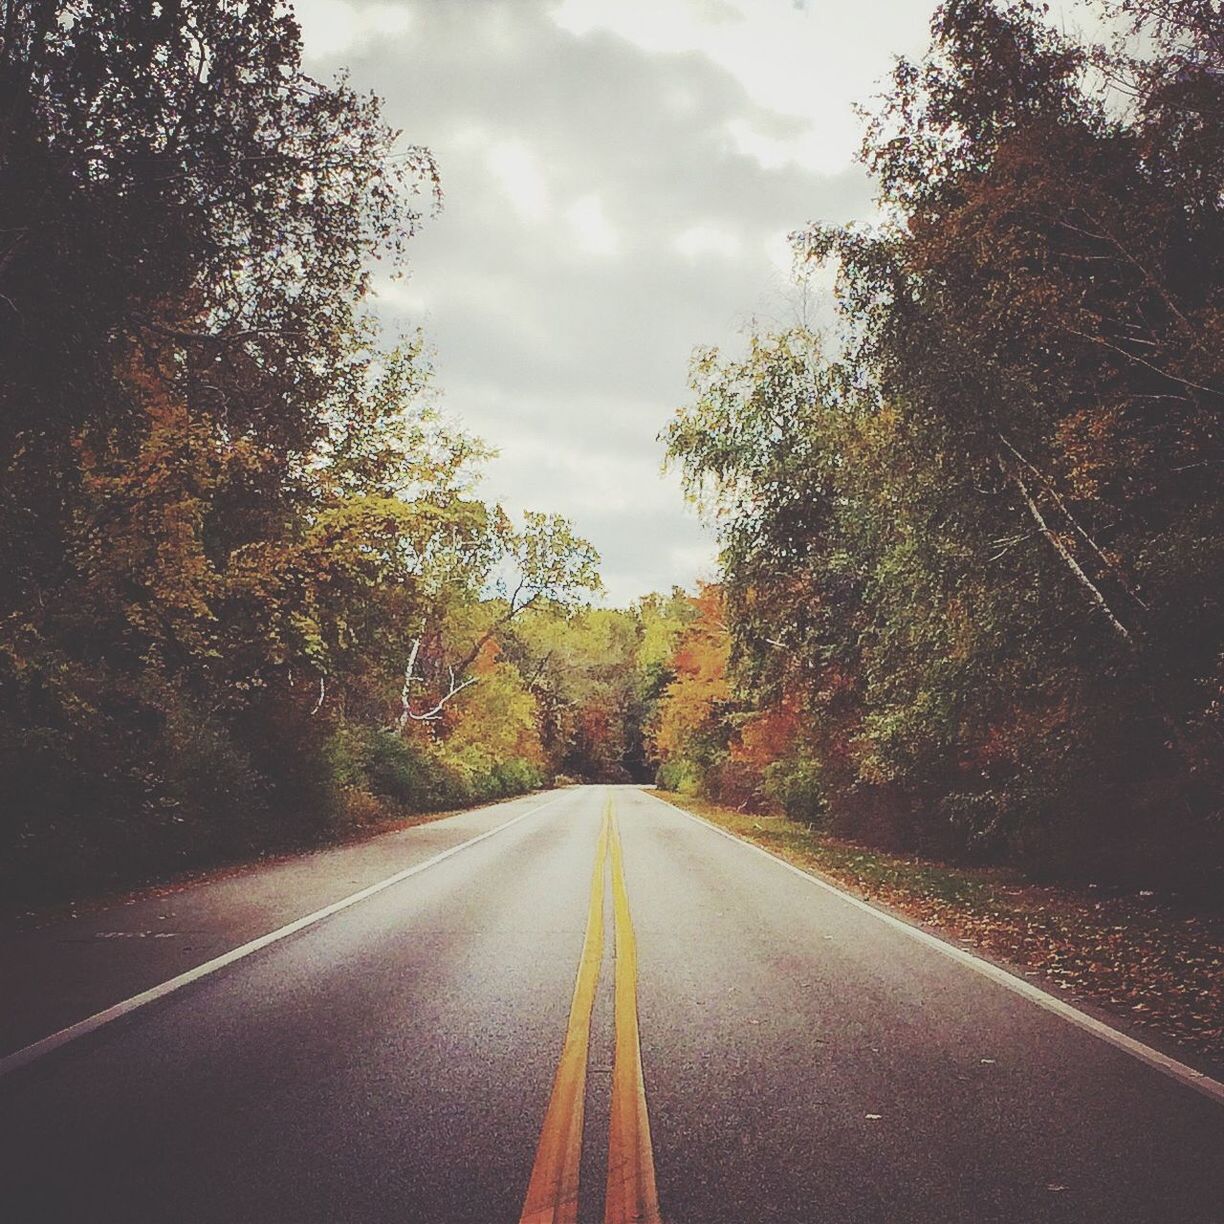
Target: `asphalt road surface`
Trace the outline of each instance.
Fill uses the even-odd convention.
[[[75,946],[63,932],[10,947],[8,1059],[0,1059],[0,1221],[24,1222],[450,1222],[666,1221],[670,1224],[797,1222],[1224,1224],[1224,1104],[848,900],[634,788],[580,787],[406,831],[372,849],[345,849],[115,913],[94,915]],[[367,889],[368,894],[111,1020],[13,1057],[13,1051],[246,941]],[[153,922],[149,906],[196,916],[195,941],[98,961],[91,949],[123,919]],[[205,910],[253,896],[227,943]]]

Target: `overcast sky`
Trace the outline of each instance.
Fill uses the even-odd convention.
[[[895,54],[923,50],[932,0],[297,0],[310,72],[324,79],[346,66],[356,87],[382,96],[388,121],[437,156],[445,205],[411,243],[411,277],[380,287],[380,311],[395,328],[423,326],[432,344],[445,407],[501,452],[489,468],[485,492],[509,507],[564,512],[600,550],[609,600],[616,604],[711,573],[713,547],[671,477],[662,477],[658,433],[686,397],[688,356],[697,344],[734,345],[752,316],[785,322],[796,310],[785,235],[808,220],[849,221],[870,214],[871,187],[854,160],[859,128],[851,106],[876,94]]]

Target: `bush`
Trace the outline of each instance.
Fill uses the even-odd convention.
[[[827,815],[827,800],[817,763],[804,758],[777,761],[767,766],[763,774],[764,790],[767,799],[781,808],[788,817],[810,824],[822,823]]]
[[[385,796],[414,810],[432,810],[448,806],[452,791],[450,780],[443,769],[423,751],[394,734],[380,730],[370,733],[370,752],[366,771],[369,788],[374,794]]]
[[[373,795],[366,790],[352,789],[343,791],[341,799],[344,826],[349,832],[374,827],[395,814],[395,810],[389,810],[389,806],[385,798]]]
[[[526,758],[514,757],[498,762],[474,747],[450,757],[388,731],[347,725],[338,728],[328,745],[326,755],[334,785],[345,792],[362,791],[386,799],[411,812],[436,811],[518,795],[544,785],[542,769]]]
[[[656,785],[661,789],[682,794],[694,795],[700,793],[704,775],[698,766],[693,762],[683,758],[674,758],[661,763],[656,776]]]
[[[465,782],[425,750],[392,732],[366,726],[341,725],[329,742],[325,753],[334,785],[345,792],[362,791],[391,801],[405,810],[416,812],[438,810],[463,803],[466,799]]]
[[[543,774],[539,767],[522,758],[512,758],[494,767],[493,773],[500,795],[505,797],[525,793],[543,786]]]
[[[145,828],[143,836],[155,844],[148,847],[158,858],[155,843],[162,842],[162,854],[183,864],[227,859],[256,852],[274,836],[272,816],[268,808],[268,783],[229,730],[201,712],[180,706],[171,710],[154,749],[154,759],[164,762],[160,800],[156,806],[160,828]],[[153,861],[147,870],[163,870],[166,864]]]

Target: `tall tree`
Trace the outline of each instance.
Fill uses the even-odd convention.
[[[1224,508],[1219,493],[1224,372],[1221,368],[1220,22],[1214,5],[1115,5],[1147,41],[1103,50],[1076,45],[1051,29],[1041,6],[1020,0],[954,0],[935,11],[931,52],[921,63],[902,62],[865,138],[864,159],[880,181],[882,222],[871,228],[812,226],[795,237],[802,256],[837,261],[841,345],[827,360],[787,335],[755,338],[746,361],[698,356],[695,398],[667,439],[694,492],[713,481],[738,673],[770,703],[802,691],[813,719],[839,731],[810,740],[836,816],[874,828],[883,802],[897,837],[1024,856],[1050,869],[1094,862],[1109,870],[1190,872],[1220,861],[1218,798],[1224,763],[1219,701],[1224,610],[1215,576],[1224,560]]]

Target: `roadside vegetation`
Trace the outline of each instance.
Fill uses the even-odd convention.
[[[834,327],[755,328],[741,352],[698,351],[690,396],[664,435],[669,457],[720,536],[720,574],[696,592],[650,595],[627,609],[600,608],[597,553],[563,518],[540,512],[514,518],[480,494],[487,447],[447,420],[422,335],[381,335],[368,298],[372,273],[402,270],[421,218],[442,204],[434,159],[385,127],[378,100],[303,72],[297,23],[279,0],[158,5],[12,0],[0,13],[0,896],[19,906],[351,835],[405,816],[513,795],[555,780],[646,781],[746,812],[788,816],[792,833],[959,865],[1021,870],[1027,879],[1161,891],[1217,907],[1224,890],[1224,369],[1224,28],[1212,3],[1099,0],[1118,37],[1107,47],[1076,44],[1028,0],[954,0],[935,11],[928,57],[901,63],[867,123],[862,157],[879,185],[879,222],[862,228],[810,223],[793,235],[800,270],[829,269],[837,289]]]
[[[421,216],[442,203],[432,156],[385,127],[377,99],[305,75],[293,12],[274,0],[151,5],[17,0],[0,7],[0,404],[0,897],[20,906],[345,836],[403,815],[496,799],[548,783],[556,772],[623,779],[645,768],[637,710],[670,646],[667,599],[612,613],[589,608],[599,584],[596,551],[559,517],[536,512],[515,520],[479,495],[486,446],[449,423],[433,388],[424,338],[381,335],[368,303],[371,269],[400,270]]]
[[[1110,47],[1085,47],[1056,31],[1041,4],[956,0],[935,11],[931,51],[921,63],[900,62],[868,121],[862,156],[879,184],[879,223],[848,228],[813,223],[793,235],[801,268],[827,268],[836,281],[836,324],[826,332],[756,329],[743,352],[699,351],[692,365],[693,396],[665,433],[670,455],[721,538],[721,581],[699,595],[655,723],[660,785],[748,810],[778,810],[839,837],[938,860],[1020,866],[1032,877],[1175,891],[1217,905],[1224,892],[1224,485],[1224,30],[1216,4],[1118,1],[1097,6],[1119,34]]]

